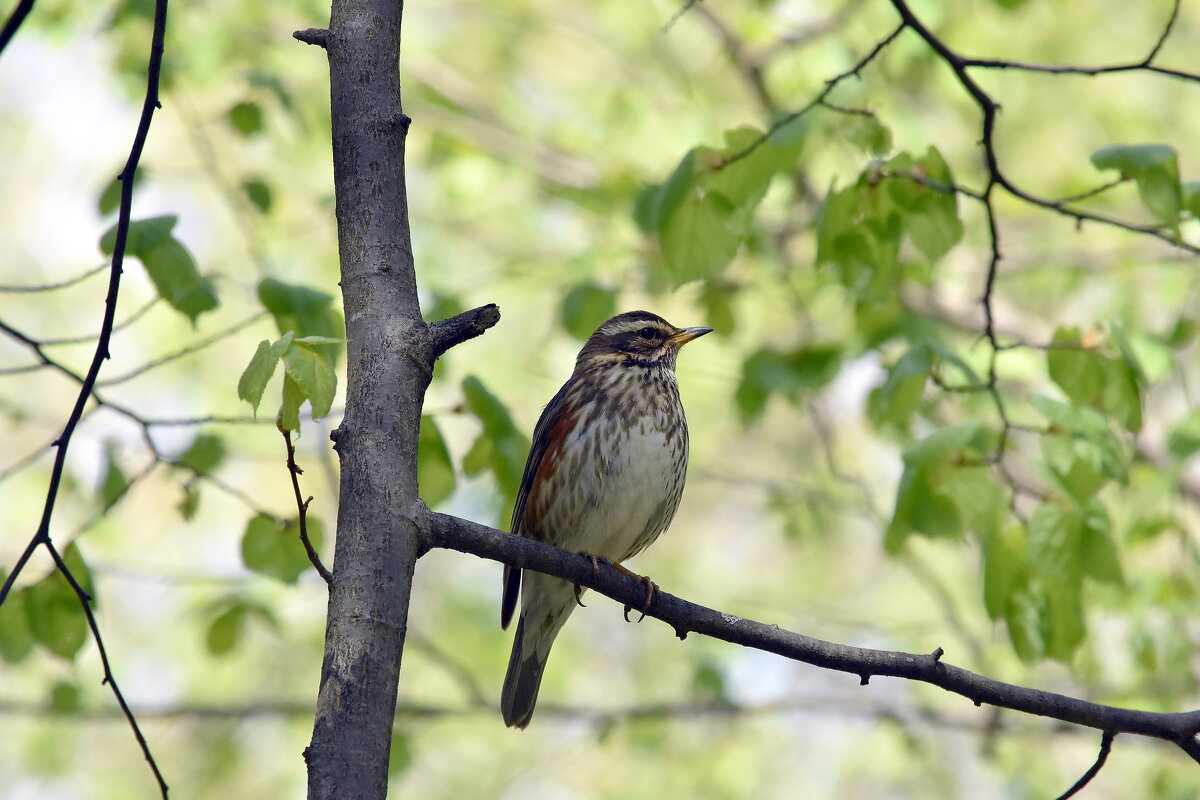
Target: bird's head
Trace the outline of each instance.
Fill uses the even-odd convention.
[[[677,328],[655,314],[645,311],[631,311],[616,316],[601,324],[589,338],[579,354],[576,369],[593,369],[613,365],[648,368],[655,367],[673,368],[679,349],[687,342],[711,332],[713,328],[703,327]]]

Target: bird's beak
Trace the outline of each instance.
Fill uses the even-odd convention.
[[[670,341],[673,345],[680,346],[690,341],[713,331],[711,327],[691,327],[689,328],[681,329],[670,337]]]

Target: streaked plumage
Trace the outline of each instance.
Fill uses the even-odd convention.
[[[674,371],[679,348],[688,341],[711,331],[707,328],[678,329],[651,312],[635,311],[616,316],[600,326],[580,351],[572,376],[545,408],[538,422],[512,518],[511,532],[571,550],[585,552],[619,563],[642,551],[666,529],[676,512],[683,489],[688,455],[688,434]],[[577,603],[573,584],[540,573],[505,568],[501,626],[509,625],[520,591],[522,606],[502,695],[502,711],[507,725],[524,728],[531,719],[549,651],[557,634]]]

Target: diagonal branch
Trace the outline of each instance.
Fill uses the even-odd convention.
[[[75,402],[61,433],[55,441],[56,452],[41,518],[38,527],[0,589],[0,604],[8,595],[16,579],[38,546],[45,546],[53,558],[58,569],[74,589],[86,617],[104,667],[104,683],[108,684],[127,719],[164,799],[168,796],[168,787],[110,669],[102,637],[91,610],[89,597],[59,554],[51,538],[51,522],[64,474],[67,451],[72,437],[85,413],[86,406],[93,393],[100,369],[109,356],[109,344],[113,330],[131,218],[133,183],[155,111],[159,106],[159,84],[165,41],[167,0],[155,0],[155,11],[147,69],[146,89],[141,114],[126,163],[120,175],[121,193],[117,230],[109,274],[104,313],[92,361],[81,383]],[[20,22],[15,13],[0,33],[0,50],[5,45]],[[40,345],[27,337],[16,336],[33,348],[46,364],[54,363],[41,351]],[[22,3],[26,13],[33,3]],[[5,326],[5,332],[14,336],[13,329]],[[74,373],[59,366],[62,370],[73,377]]]
[[[34,0],[20,0],[0,30],[0,54],[6,48],[34,6]]]
[[[1060,796],[1056,800],[1068,800],[1088,785],[1103,767],[1110,753],[1115,734],[1109,731],[1105,731],[1102,736],[1101,744],[1096,761],[1073,786]]]
[[[942,661],[940,647],[929,655],[870,649],[828,642],[712,609],[660,591],[646,609],[646,615],[667,622],[681,639],[694,632],[817,666],[857,675],[864,686],[874,676],[898,677],[930,684],[970,699],[977,706],[987,704],[1113,733],[1130,733],[1171,741],[1200,763],[1195,737],[1200,733],[1200,712],[1164,713],[1119,708],[994,680]],[[645,584],[635,577],[608,566],[596,567],[590,558],[452,516],[425,511],[418,520],[422,534],[422,553],[438,546],[557,576],[594,590],[624,604],[640,609],[645,601]]]

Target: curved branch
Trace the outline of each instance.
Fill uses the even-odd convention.
[[[1129,733],[1162,739],[1176,744],[1198,762],[1196,737],[1200,730],[1200,712],[1162,713],[1120,708],[994,680],[942,661],[940,647],[930,655],[878,650],[828,642],[712,609],[660,591],[646,609],[646,615],[667,622],[681,639],[693,632],[829,669],[857,675],[864,686],[874,676],[898,677],[930,684],[970,699],[976,706],[987,704],[1113,733]],[[422,554],[432,548],[446,548],[553,575],[594,590],[621,603],[640,609],[645,601],[645,583],[606,564],[597,568],[590,558],[452,516],[426,511],[417,519],[423,536]]]
[[[1104,766],[1111,749],[1115,734],[1109,731],[1105,731],[1102,736],[1101,744],[1096,761],[1073,786],[1057,798],[1057,800],[1068,800],[1088,785]]]

